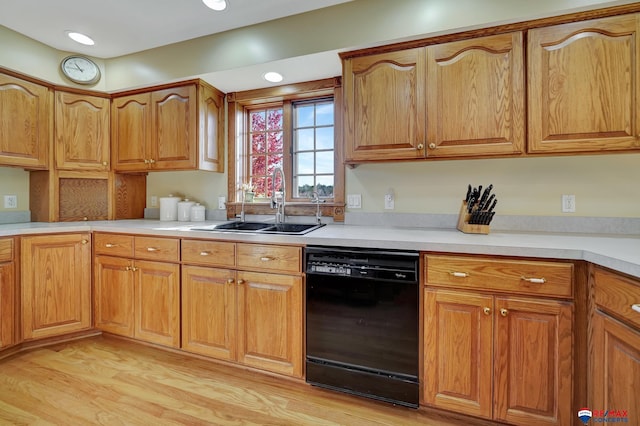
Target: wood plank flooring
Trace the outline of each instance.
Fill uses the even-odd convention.
[[[307,385],[215,363],[107,336],[99,336],[24,352],[0,361],[0,424],[23,425],[223,425],[385,425],[450,426],[455,425],[434,414],[327,391]]]

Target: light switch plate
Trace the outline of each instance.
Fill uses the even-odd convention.
[[[4,198],[4,208],[10,209],[17,208],[17,196],[15,195],[5,195]]]
[[[361,194],[348,194],[347,197],[347,208],[358,209],[362,208]]]
[[[226,208],[226,198],[223,196],[219,196],[218,199],[218,209],[221,210],[225,210]]]

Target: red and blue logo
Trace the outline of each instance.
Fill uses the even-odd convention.
[[[578,412],[578,417],[586,426],[591,419],[595,423],[629,423],[628,410],[593,410],[593,411],[588,408],[581,408]]]
[[[587,408],[583,408],[578,411],[578,418],[586,425],[588,422],[592,417],[592,411]]]

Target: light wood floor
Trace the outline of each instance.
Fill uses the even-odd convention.
[[[75,425],[101,424],[110,425],[331,425],[401,425],[450,426],[454,424],[424,412],[319,389],[307,385],[165,351],[112,337],[100,336],[43,348],[35,349],[0,361],[0,424]]]

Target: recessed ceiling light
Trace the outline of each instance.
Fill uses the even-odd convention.
[[[281,82],[283,80],[283,76],[280,74],[276,72],[268,72],[263,75],[263,78],[267,81],[275,83]]]
[[[95,44],[94,40],[92,39],[88,36],[84,34],[76,32],[68,31],[70,32],[67,32],[68,37],[69,37],[73,40],[84,45],[89,45],[91,46]]]
[[[226,0],[203,0],[203,3],[208,7],[216,11],[221,11],[226,9],[227,5],[227,4]]]

